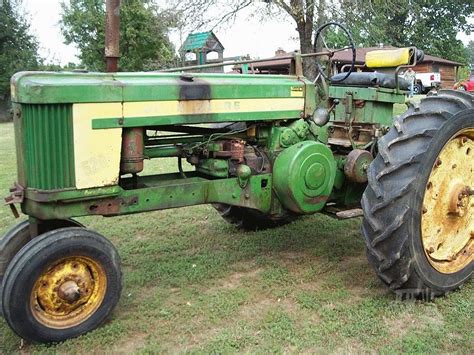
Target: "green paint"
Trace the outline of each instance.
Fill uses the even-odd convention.
[[[94,73],[79,73],[63,72],[59,73],[47,72],[19,72],[12,77],[11,81],[14,88],[14,95],[12,92],[12,101],[19,103],[44,104],[51,103],[70,103],[93,102],[118,102],[122,101],[123,94],[120,82],[116,82],[112,74]]]
[[[199,51],[197,55],[198,57],[198,65],[202,65],[205,64],[205,53],[203,51]]]
[[[322,209],[328,199],[334,184],[336,169],[336,162],[330,149],[322,143],[311,141],[305,141],[294,145],[280,153],[275,161],[273,169],[274,178],[273,182],[276,193],[283,206],[292,211],[298,213],[313,213]]]
[[[21,122],[16,119],[15,124],[21,126],[21,135],[19,149],[24,165],[19,171],[24,175],[19,180],[25,182],[27,187],[45,190],[51,190],[62,189],[75,186],[73,129],[72,124],[72,106],[65,104],[59,105],[21,105]]]
[[[221,159],[201,159],[196,167],[197,171],[209,176],[217,177],[221,178],[225,178],[229,176],[229,164],[227,160]]]
[[[211,30],[207,32],[205,32],[193,33],[189,34],[182,46],[180,51],[194,51],[194,50],[203,48],[206,44],[208,40],[214,36]]]
[[[329,92],[329,96],[334,99],[339,99],[340,103],[336,106],[335,113],[336,120],[341,121],[351,119],[359,122],[376,123],[386,126],[392,126],[393,108],[393,103],[405,103],[405,93],[396,93],[396,91],[391,89],[377,88],[350,87],[336,86],[330,86]]]
[[[127,127],[135,127],[156,126],[176,124],[195,124],[220,122],[243,121],[289,119],[300,117],[302,111],[296,110],[290,110],[286,111],[238,112],[219,113],[196,115],[173,115],[161,116],[139,117],[113,118],[92,119],[92,129],[101,129]]]
[[[314,91],[313,84],[309,81],[295,76],[273,75],[260,76],[256,75],[201,73],[193,73],[194,83],[180,79],[181,73],[118,73],[114,74],[94,73],[77,73],[63,72],[59,73],[47,72],[22,72],[17,74],[11,79],[14,86],[13,102],[24,103],[73,103],[150,101],[179,100],[181,87],[185,86],[192,87],[197,81],[205,91],[205,87],[210,87],[210,99],[280,98],[291,98],[291,87],[306,87],[305,96],[308,101],[307,105],[314,107],[308,102],[313,100],[312,95]]]
[[[114,196],[118,195],[122,189],[116,185],[111,186],[91,188],[87,189],[80,189],[80,190],[73,188],[69,189],[55,190],[50,191],[27,188],[25,191],[25,198],[40,202],[50,202],[59,201],[70,202],[74,200],[86,200]]]
[[[238,178],[219,179],[211,180],[200,177],[190,173],[188,178],[184,179],[177,174],[167,174],[160,177],[152,176],[141,177],[141,182],[147,187],[134,190],[125,190],[120,188],[120,193],[113,197],[91,199],[86,201],[82,200],[70,201],[66,203],[55,201],[48,203],[41,203],[27,198],[22,205],[23,212],[31,216],[41,219],[51,219],[55,218],[62,219],[90,215],[100,215],[109,216],[135,213],[209,203],[222,203],[256,209],[266,213],[270,212],[271,204],[272,178],[271,174],[264,174],[250,177],[245,188],[240,188]]]

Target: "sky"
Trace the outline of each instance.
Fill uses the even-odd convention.
[[[224,57],[244,55],[249,55],[254,58],[260,58],[271,57],[278,48],[282,48],[287,51],[298,49],[297,33],[294,25],[291,21],[275,20],[269,20],[262,22],[250,16],[252,10],[247,8],[239,15],[234,23],[215,31],[215,33],[225,48]],[[65,45],[59,26],[61,8],[60,6],[61,0],[23,0],[23,6],[29,15],[32,33],[36,35],[40,43],[40,54],[48,62],[59,63],[64,65],[70,62],[78,63],[77,55],[78,51],[73,45]],[[176,47],[180,47],[180,37],[179,33],[171,32],[169,37]],[[461,34],[457,37],[466,43],[470,40],[474,40],[474,33],[469,36]]]

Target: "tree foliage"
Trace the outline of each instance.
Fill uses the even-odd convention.
[[[37,69],[40,63],[38,55],[38,44],[36,38],[30,34],[29,27],[30,27],[25,14],[20,11],[20,2],[17,0],[3,0],[0,4],[0,100],[9,95],[10,81],[11,76],[16,72],[24,70],[33,70]]]
[[[467,20],[474,14],[474,2],[462,0],[375,0],[365,1],[341,0],[340,12],[335,16],[348,25],[353,34],[356,44],[362,46],[374,46],[381,43],[397,47],[401,47],[414,45],[432,55],[467,63],[467,54],[462,42],[455,38],[459,32],[470,33],[474,28]]]
[[[468,60],[469,64],[474,65],[474,41],[470,40],[467,46],[467,48]]]
[[[169,13],[163,12],[150,0],[122,0],[120,11],[120,52],[119,69],[125,71],[136,71],[157,69],[170,64],[174,59],[174,49],[167,36],[167,30],[174,18]],[[70,0],[69,4],[61,3],[62,9],[61,29],[67,44],[73,43],[78,47],[80,52],[79,57],[82,63],[90,70],[105,71],[104,53],[105,39],[105,0]]]

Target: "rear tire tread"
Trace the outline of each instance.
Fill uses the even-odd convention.
[[[463,110],[473,107],[473,96],[462,92],[440,90],[439,94],[431,94],[424,99],[419,104],[411,105],[405,113],[397,117],[394,126],[396,127],[378,141],[379,154],[371,165],[368,172],[368,186],[362,198],[362,207],[364,211],[364,218],[362,230],[366,244],[368,257],[370,262],[381,280],[394,290],[402,288],[431,288],[417,273],[414,266],[413,256],[407,242],[409,236],[404,226],[412,214],[417,212],[407,202],[408,197],[414,193],[415,182],[418,175],[416,170],[423,161],[424,154],[429,148],[429,143],[446,121],[455,114]],[[401,154],[401,149],[407,149],[408,144],[410,151],[416,152],[416,155],[409,156]],[[431,290],[437,295],[444,293],[439,290]],[[426,120],[429,120],[430,127],[426,128]]]

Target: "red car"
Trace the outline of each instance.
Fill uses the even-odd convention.
[[[454,89],[459,90],[471,92],[474,92],[474,74],[472,74],[468,80],[462,81],[459,82],[455,84]]]

